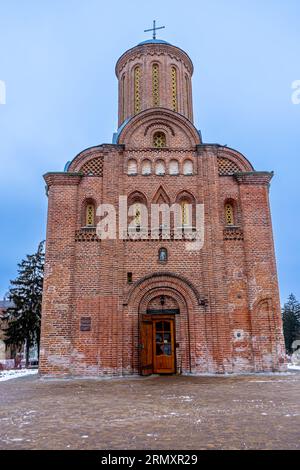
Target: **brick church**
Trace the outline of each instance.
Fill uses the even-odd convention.
[[[285,370],[285,361],[278,286],[269,201],[269,188],[273,173],[266,171],[256,171],[246,157],[236,150],[221,145],[204,143],[193,121],[193,105],[192,86],[193,64],[186,52],[168,42],[154,38],[141,43],[122,54],[116,65],[119,101],[118,114],[119,127],[110,144],[104,144],[84,149],[62,171],[45,174],[48,198],[48,215],[40,361],[40,374],[52,376],[80,376],[174,374],[236,373]],[[163,209],[155,226],[145,210],[155,205],[170,207],[175,204],[181,208],[179,219],[171,216],[169,236],[164,236]],[[125,232],[118,229],[115,237],[104,236],[105,207],[114,206],[117,228],[124,217],[124,210],[120,208],[120,195],[126,198],[128,210],[125,214]],[[196,205],[203,207],[203,228],[201,249],[187,249],[200,241],[193,237],[197,232],[195,210]]]

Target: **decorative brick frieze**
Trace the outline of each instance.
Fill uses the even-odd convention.
[[[190,74],[191,76],[193,73],[193,64],[187,53],[178,47],[167,44],[153,44],[149,45],[139,45],[125,52],[118,60],[115,69],[116,75],[118,78],[120,74],[128,61],[133,61],[142,57],[148,55],[152,57],[156,55],[161,56],[168,56],[172,59],[178,59],[182,61]]]
[[[87,227],[85,228],[81,228],[80,230],[76,230],[75,235],[75,241],[78,242],[100,242],[101,240],[97,234],[96,232],[96,228],[91,228]]]
[[[243,240],[244,238],[242,229],[238,227],[226,227],[223,232],[224,234],[224,240]]]

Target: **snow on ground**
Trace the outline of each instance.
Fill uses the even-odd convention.
[[[21,377],[28,375],[38,374],[38,369],[18,369],[16,370],[8,370],[0,371],[0,382]]]
[[[29,369],[23,368],[25,369],[15,369],[0,371],[0,382],[2,381],[6,381],[11,379],[15,379],[21,377],[29,375],[33,375],[38,373],[38,369]],[[299,370],[300,372],[300,365],[294,365],[290,363],[287,367],[288,367],[289,370]],[[181,398],[183,402],[184,401],[193,401],[193,398],[189,396],[181,396],[178,398]],[[168,396],[167,399],[170,399],[175,398],[174,396]],[[254,381],[258,382],[258,379]],[[268,374],[263,374],[266,375],[270,375]],[[276,375],[274,374],[269,374],[272,375]],[[278,375],[282,375],[282,372],[281,374]]]
[[[298,365],[288,364],[288,369],[293,370],[300,370],[300,365]]]

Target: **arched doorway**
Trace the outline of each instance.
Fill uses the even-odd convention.
[[[176,315],[180,315],[180,309],[177,300],[169,295],[160,294],[153,297],[147,304],[146,313],[141,313],[140,326],[140,367],[141,375],[160,374],[174,374],[176,371],[176,347],[179,343],[176,343]]]
[[[156,332],[171,333],[171,341],[173,345],[174,357],[171,367],[168,367],[168,371],[158,373],[170,373],[175,368],[175,374],[190,373],[196,369],[196,332],[199,331],[204,340],[202,344],[206,344],[204,335],[203,310],[200,304],[200,295],[193,283],[182,276],[171,272],[156,272],[145,276],[134,283],[124,300],[126,322],[123,332],[124,337],[123,360],[123,369],[131,370],[142,375],[150,375],[156,370],[153,357],[154,343],[156,348]],[[160,320],[172,321],[173,325],[154,325],[153,322]],[[161,345],[168,344],[168,335],[163,335],[162,342],[158,341]],[[196,328],[196,323],[200,318],[202,327]],[[163,307],[160,303],[164,300]],[[159,317],[163,315],[165,318]]]

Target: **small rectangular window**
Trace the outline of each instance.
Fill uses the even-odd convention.
[[[132,272],[128,272],[127,275],[127,281],[128,283],[132,283],[133,281],[133,279]]]

